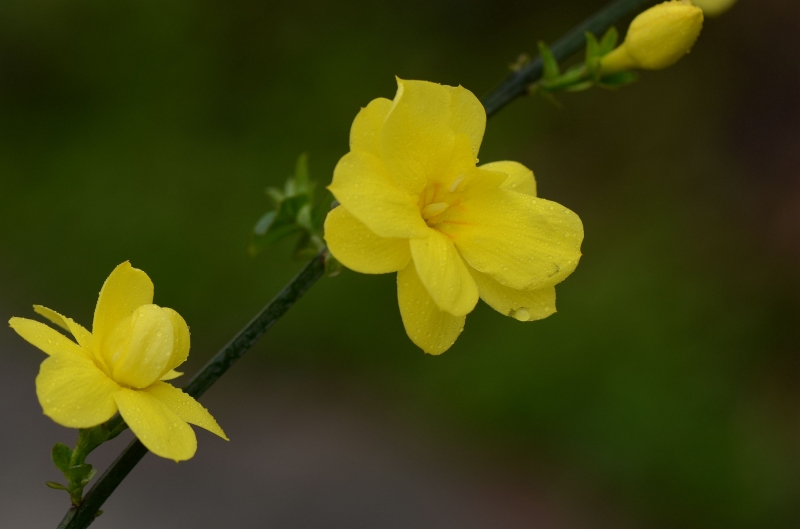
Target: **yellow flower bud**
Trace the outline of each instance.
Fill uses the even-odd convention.
[[[693,3],[702,9],[705,15],[712,17],[720,15],[728,10],[735,4],[737,0],[694,0]]]
[[[636,69],[658,70],[666,68],[675,63],[691,49],[698,37],[703,24],[703,11],[687,0],[674,0],[659,4],[645,11],[635,18],[631,24],[623,44],[601,59],[602,74],[609,74]]]

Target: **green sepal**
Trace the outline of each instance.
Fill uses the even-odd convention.
[[[538,44],[539,51],[543,66],[543,77],[544,81],[554,81],[560,76],[560,69],[557,61],[551,50],[544,42],[540,41]]]
[[[566,87],[564,91],[571,92],[577,92],[584,91],[594,86],[594,81],[585,81],[580,83],[579,83]]]
[[[87,485],[96,474],[97,470],[92,468],[89,472],[80,482],[81,486],[83,486]]]
[[[71,483],[79,483],[85,480],[90,479],[90,475],[94,475],[92,471],[92,464],[81,464],[68,468],[64,473],[65,477],[69,479]]]
[[[69,469],[72,456],[72,449],[62,443],[57,443],[53,446],[51,454],[52,458],[55,465],[61,472],[65,472]]]
[[[611,52],[616,46],[618,41],[619,35],[617,29],[613,26],[609,28],[603,36],[599,44],[599,52],[601,57]]]
[[[48,488],[59,490],[67,490],[69,489],[65,486],[57,482],[51,481],[46,481],[45,483]]]
[[[336,259],[329,253],[327,253],[325,259],[325,273],[327,277],[334,277],[340,274],[343,268],[340,262]]]
[[[634,72],[620,72],[601,78],[597,83],[599,87],[610,89],[615,89],[633,83],[638,79],[638,75]]]

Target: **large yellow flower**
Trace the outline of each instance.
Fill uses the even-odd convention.
[[[329,188],[341,205],[330,212],[325,223],[325,238],[332,254],[345,266],[357,272],[374,274],[398,272],[398,299],[405,330],[413,342],[429,354],[440,354],[450,347],[463,329],[465,316],[474,309],[479,297],[500,313],[525,321],[542,319],[555,312],[555,285],[571,274],[579,262],[583,228],[578,215],[556,203],[538,198],[533,173],[518,162],[496,162],[476,167],[477,156],[485,129],[486,113],[478,99],[468,90],[421,81],[399,81],[395,100],[375,99],[355,117],[350,134],[350,151],[338,162]]]
[[[9,324],[20,336],[49,355],[41,365],[36,381],[37,396],[45,414],[64,427],[89,428],[107,421],[118,411],[134,433],[148,449],[157,455],[177,461],[189,459],[194,455],[197,446],[195,434],[188,423],[197,425],[227,440],[225,434],[207,410],[189,395],[165,382],[181,374],[173,370],[184,362],[189,355],[190,339],[188,325],[176,311],[153,304],[154,286],[147,274],[125,262],[115,268],[102,287],[97,304],[91,333],[73,320],[44,307],[34,306],[36,312],[72,333],[77,343],[43,323],[23,318],[12,318]]]

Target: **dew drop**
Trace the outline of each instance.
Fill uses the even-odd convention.
[[[512,316],[519,321],[528,321],[531,316],[529,311],[526,307],[522,307],[513,311]]]

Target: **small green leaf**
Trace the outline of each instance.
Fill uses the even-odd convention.
[[[81,486],[84,486],[88,484],[95,475],[96,475],[97,471],[96,469],[91,469],[89,473],[81,480]]]
[[[638,79],[638,75],[634,72],[621,72],[601,78],[598,85],[604,88],[614,89],[633,83]]]
[[[62,443],[56,443],[53,447],[51,454],[52,455],[52,459],[55,465],[60,471],[65,472],[69,469],[72,456],[72,449]]]
[[[577,92],[584,91],[592,87],[594,83],[591,81],[587,81],[579,83],[567,87],[564,89],[568,92]]]
[[[265,189],[265,192],[269,198],[273,201],[276,207],[279,207],[281,203],[285,198],[283,191],[277,188],[271,187]]]
[[[589,32],[585,32],[586,44],[586,48],[585,61],[587,64],[600,56],[600,46],[595,36]]]
[[[339,261],[335,259],[332,255],[328,253],[325,259],[325,272],[327,277],[334,277],[340,274],[343,268],[343,267]]]
[[[602,38],[599,45],[599,51],[601,57],[611,52],[616,47],[618,40],[619,35],[617,29],[613,26],[608,29]]]
[[[539,51],[543,65],[543,78],[547,81],[554,81],[560,74],[560,70],[556,59],[549,48],[544,42],[540,41],[538,44]]]
[[[92,464],[82,464],[71,467],[64,472],[65,476],[69,479],[71,483],[76,483],[80,482],[88,476],[92,471]]]
[[[59,483],[51,481],[46,481],[45,484],[50,488],[58,490],[67,490],[69,489],[65,486]]]
[[[277,214],[277,211],[270,211],[263,215],[258,221],[255,226],[253,231],[255,235],[262,236],[266,234],[270,227],[273,223]]]
[[[294,178],[295,184],[298,192],[302,193],[308,191],[310,182],[309,178],[308,159],[308,153],[303,153],[297,159]]]

